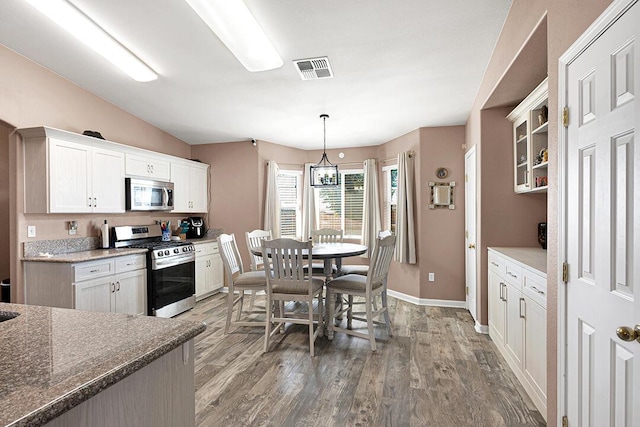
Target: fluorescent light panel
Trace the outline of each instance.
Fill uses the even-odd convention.
[[[157,74],[130,51],[111,36],[75,6],[64,0],[25,0],[34,7],[124,72],[138,82],[147,82],[157,79]]]
[[[227,47],[247,70],[253,72],[264,71],[278,68],[283,65],[283,61],[245,4],[243,0],[185,0]]]

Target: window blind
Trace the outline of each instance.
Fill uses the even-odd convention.
[[[285,171],[281,171],[276,180],[280,202],[280,233],[281,237],[297,238],[299,234],[300,222],[299,186],[300,174]]]

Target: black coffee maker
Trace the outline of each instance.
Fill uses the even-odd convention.
[[[206,229],[204,221],[202,217],[190,217],[182,220],[188,222],[187,236],[186,234],[187,239],[200,238],[204,237],[205,233],[206,233]]]
[[[538,241],[543,249],[547,249],[547,222],[543,222],[538,224]]]

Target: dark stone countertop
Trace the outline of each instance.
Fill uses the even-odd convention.
[[[0,303],[0,316],[6,317],[7,313],[18,313],[18,317],[0,322],[0,409],[0,426],[40,426],[102,391],[196,336],[205,330],[206,324],[180,320],[109,313],[88,312],[67,309]]]

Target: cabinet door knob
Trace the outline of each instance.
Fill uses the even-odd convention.
[[[633,328],[626,326],[621,326],[616,329],[616,333],[619,338],[624,341],[628,341],[628,342],[636,340],[640,343],[640,325],[637,325]]]
[[[475,244],[469,244],[468,247],[470,249],[474,249],[476,248]]]

